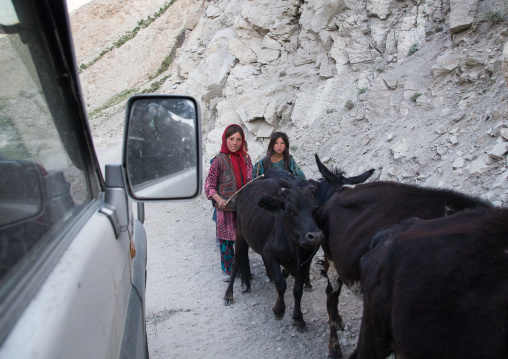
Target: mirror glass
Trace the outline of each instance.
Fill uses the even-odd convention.
[[[192,97],[184,96],[152,95],[139,95],[129,99],[127,107],[126,130],[124,148],[124,168],[126,169],[129,193],[132,198],[143,200],[183,199],[192,198],[198,195],[201,187],[200,162],[201,147],[200,142],[199,112],[197,103]]]
[[[24,160],[7,160],[0,156],[0,227],[13,225],[41,215],[43,211],[42,180],[42,176],[38,165],[32,161]]]

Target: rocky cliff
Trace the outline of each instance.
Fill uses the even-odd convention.
[[[351,176],[375,167],[375,178],[449,188],[483,196],[499,205],[508,205],[508,125],[507,50],[503,51],[508,38],[506,1],[486,0],[308,0],[176,0],[171,3],[155,0],[95,0],[71,14],[72,23],[85,96],[98,146],[106,145],[107,138],[121,137],[124,97],[129,94],[143,92],[190,94],[200,101],[203,119],[205,165],[218,150],[222,132],[227,124],[238,123],[245,127],[251,156],[255,161],[265,153],[268,138],[273,131],[284,131],[289,135],[291,152],[309,178],[318,176],[313,154],[318,154],[327,166],[337,165]]]

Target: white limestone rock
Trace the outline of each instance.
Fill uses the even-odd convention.
[[[487,155],[480,155],[479,157],[471,162],[470,171],[469,169],[470,174],[482,174],[488,171],[489,168],[492,161]]]
[[[463,168],[465,163],[465,161],[463,157],[457,157],[454,161],[452,165],[452,166],[454,170]]]
[[[382,19],[386,19],[386,18],[391,12],[391,7],[392,1],[390,0],[370,0],[368,3],[367,7],[370,16],[374,16],[379,18]]]
[[[496,160],[500,160],[504,158],[504,153],[505,155],[507,151],[508,153],[508,142],[498,142],[488,153],[488,155],[492,158]]]
[[[407,139],[403,139],[403,140],[394,144],[390,149],[392,153],[395,160],[405,157],[409,157],[410,155],[410,148]]]
[[[476,13],[478,2],[478,0],[450,0],[450,31],[452,34],[460,32],[470,28],[473,23]]]
[[[229,45],[229,52],[238,59],[241,64],[245,64],[254,63],[257,61],[257,57],[253,50],[252,50],[248,44],[244,44],[241,40],[237,38],[233,38]]]

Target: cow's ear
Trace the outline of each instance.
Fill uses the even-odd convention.
[[[315,158],[318,169],[322,176],[325,178],[326,182],[330,183],[340,183],[341,180],[342,182],[342,175],[340,172],[337,176],[324,166],[320,160],[317,154],[315,154]]]
[[[282,198],[276,198],[268,196],[262,196],[259,200],[257,204],[262,208],[270,212],[274,212],[281,211],[285,209],[285,203]]]

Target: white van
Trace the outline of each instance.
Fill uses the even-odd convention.
[[[122,164],[107,164],[103,176],[95,153],[80,84],[65,0],[0,0],[0,299],[0,358],[87,358],[148,358],[145,324],[146,235],[143,225],[143,202],[154,200],[189,199],[199,195],[201,187],[201,139],[199,106],[193,98],[186,96],[134,96],[127,102]],[[138,202],[138,216],[133,216],[132,201]]]

